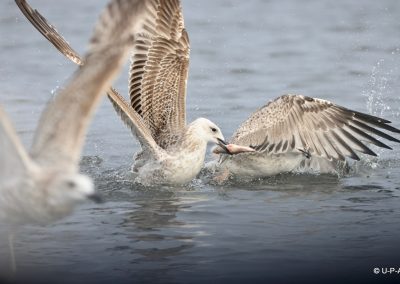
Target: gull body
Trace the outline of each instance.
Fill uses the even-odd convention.
[[[248,153],[242,153],[234,156],[224,155],[224,149],[217,149],[213,151],[222,154],[218,166],[221,175],[226,177],[230,174],[239,177],[265,177],[283,173],[302,173],[341,174],[347,166],[347,159],[360,160],[357,152],[373,156],[377,155],[366,145],[370,144],[390,150],[392,148],[380,141],[376,137],[399,143],[400,141],[379,129],[400,134],[400,130],[390,125],[390,121],[364,113],[354,111],[325,100],[298,95],[284,95],[270,102],[252,114],[235,132],[230,142],[238,145],[252,147],[256,152]]]
[[[242,154],[235,158],[231,157],[227,157],[219,166],[224,169],[228,169],[230,173],[236,176],[253,177],[260,177],[273,176],[282,173],[295,171],[306,158],[302,155],[298,153],[292,152],[294,153],[271,155],[267,155],[260,153],[255,152],[255,153],[246,155]]]
[[[206,153],[207,145],[210,142],[217,144],[219,140],[223,140],[224,138],[219,128],[213,123],[207,119],[203,118],[199,118],[187,126],[182,135],[178,135],[176,142],[172,144],[165,150],[160,150],[155,158],[152,154],[146,156],[146,152],[141,152],[136,156],[135,163],[132,168],[133,173],[136,174],[139,182],[146,185],[150,185],[148,181],[158,184],[184,184],[189,182],[197,176],[203,166]]]

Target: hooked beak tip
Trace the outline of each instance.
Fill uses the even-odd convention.
[[[219,138],[217,138],[218,142],[218,146],[222,148],[225,152],[226,153],[218,153],[221,154],[227,154],[232,155],[232,154],[228,148],[227,147],[228,143],[225,141]]]
[[[222,139],[218,138],[217,139],[219,143],[217,144],[227,145],[228,143]]]

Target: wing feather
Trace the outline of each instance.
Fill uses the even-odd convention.
[[[311,154],[333,160],[344,160],[346,156],[352,159],[359,160],[358,152],[370,155],[377,156],[365,143],[369,143],[381,147],[391,149],[390,147],[376,139],[373,135],[395,142],[400,143],[400,140],[376,128],[396,133],[400,133],[399,129],[389,125],[390,121],[378,117],[347,109],[324,100],[297,95],[285,95],[266,105],[251,115],[239,128],[233,136],[231,142],[240,145],[254,147],[257,151],[273,154],[284,153],[293,151],[308,150]]]
[[[15,0],[17,5],[25,16],[40,33],[47,39],[63,54],[78,65],[82,65],[82,61],[77,52],[73,49],[71,47],[65,39],[57,32],[56,28],[49,23],[35,8],[35,10],[24,0]]]
[[[156,142],[162,147],[168,147],[169,136],[175,135],[184,129],[186,125],[186,89],[188,73],[190,46],[188,35],[184,27],[184,23],[180,1],[176,0],[159,1],[157,17],[148,23],[148,27],[145,32],[141,33],[136,40],[130,71],[130,98],[132,107],[142,117]]]
[[[5,113],[0,106],[0,189],[3,184],[8,181],[11,177],[16,178],[20,177],[30,170],[34,165],[22,144],[10,121]]]
[[[160,158],[160,154],[164,152],[156,143],[152,137],[141,116],[136,112],[132,109],[128,102],[113,89],[111,88],[108,96],[115,110],[122,120],[132,132],[138,138],[143,150],[145,150],[156,158]]]

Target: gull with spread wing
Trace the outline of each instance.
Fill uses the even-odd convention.
[[[75,72],[69,83],[51,100],[43,112],[34,136],[33,144],[30,154],[25,150],[21,142],[4,111],[0,107],[0,218],[1,228],[13,231],[17,227],[24,224],[46,224],[69,214],[78,203],[89,198],[97,199],[92,180],[88,177],[79,173],[79,161],[87,127],[94,111],[104,91],[110,86],[111,82],[121,68],[131,46],[133,34],[145,21],[149,14],[148,1],[144,0],[124,0],[122,1],[112,1],[103,12],[95,29],[85,60],[86,64]]]
[[[210,120],[203,118],[197,119],[190,124],[186,124],[186,89],[188,74],[190,48],[188,35],[185,29],[180,0],[156,0],[151,2],[151,16],[146,19],[145,25],[135,35],[129,84],[130,104],[112,88],[108,92],[108,97],[121,118],[140,142],[142,150],[136,157],[132,170],[136,175],[136,181],[146,185],[165,184],[182,184],[190,182],[200,171],[204,163],[207,145],[210,142],[217,144],[228,152],[232,144],[227,149],[221,130]],[[86,64],[57,31],[37,10],[33,10],[26,2],[16,0],[17,4],[26,17],[54,46],[72,61],[81,65]],[[236,146],[235,153],[246,152],[254,152],[252,148]]]
[[[219,177],[222,181],[230,174],[237,176],[264,177],[289,172],[338,173],[346,164],[346,157],[355,160],[360,160],[358,152],[369,155],[377,156],[365,143],[373,144],[383,148],[390,149],[392,148],[377,139],[373,135],[395,142],[399,143],[399,140],[378,129],[378,128],[395,133],[400,133],[399,129],[389,125],[390,121],[378,117],[348,109],[325,100],[298,95],[284,95],[269,103],[253,113],[235,132],[230,142],[240,145],[253,148],[257,151],[253,153],[243,153],[236,156],[223,155],[218,166],[221,172]],[[226,150],[222,148],[217,148],[213,151],[218,154],[227,154]]]

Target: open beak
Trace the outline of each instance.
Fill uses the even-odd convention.
[[[231,155],[232,155],[232,154],[227,147],[228,143],[225,141],[219,138],[217,138],[218,142],[218,146],[222,148],[220,149],[216,149],[217,153],[221,154],[224,153]],[[220,150],[222,149],[223,151]],[[223,152],[224,151],[226,152]]]
[[[101,195],[97,193],[92,193],[94,194],[89,195],[87,198],[92,201],[96,203],[104,203],[104,201]]]

